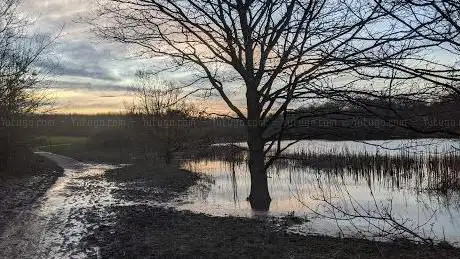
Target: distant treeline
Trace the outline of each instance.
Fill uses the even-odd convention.
[[[372,106],[363,107],[352,107],[340,102],[324,104],[320,106],[313,106],[288,113],[285,120],[279,120],[274,122],[270,128],[274,138],[278,137],[277,132],[282,128],[286,128],[281,138],[314,138],[339,140],[344,139],[377,139],[412,138],[432,136],[441,137],[451,137],[460,131],[460,104],[458,100],[427,104],[421,103],[399,104],[384,110],[382,106],[376,106],[375,99]],[[66,114],[68,115],[44,115],[26,116],[15,121],[0,120],[0,125],[13,127],[30,132],[34,135],[89,136],[107,134],[117,132],[121,135],[130,135],[143,131],[152,133],[175,129],[178,137],[182,135],[192,138],[199,132],[200,139],[209,143],[221,142],[242,141],[246,140],[245,125],[241,120],[226,118],[209,118],[203,117],[197,118],[179,114],[169,114],[148,117],[140,114],[110,114],[88,115]]]
[[[205,131],[208,133],[207,137],[212,141],[220,142],[223,141],[244,140],[245,136],[245,127],[242,121],[234,119],[203,118],[167,116],[153,117],[149,117],[138,114],[103,114],[93,115],[71,114],[41,114],[37,115],[24,116],[14,121],[0,119],[0,125],[18,128],[20,130],[29,132],[36,136],[65,136],[88,137],[102,133],[115,132],[130,134],[138,132],[141,130],[150,132],[161,131],[168,129],[183,129],[185,134],[192,134],[195,130]]]
[[[386,139],[436,137],[447,138],[458,137],[460,133],[460,95],[448,95],[435,102],[426,102],[418,100],[391,100],[372,98],[361,99],[357,98],[351,103],[346,100],[330,102],[320,105],[303,108],[288,112],[284,119],[277,120],[271,128],[274,136],[280,129],[285,128],[283,138],[297,139],[295,138],[311,138],[338,140]]]

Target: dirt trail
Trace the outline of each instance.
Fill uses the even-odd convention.
[[[88,222],[85,216],[86,212],[97,213],[108,220],[104,224],[110,224],[111,215],[104,215],[104,207],[111,206],[120,203],[111,194],[112,189],[117,188],[114,183],[106,182],[102,176],[107,169],[115,168],[113,166],[94,164],[84,164],[70,158],[45,152],[38,153],[53,160],[65,169],[64,176],[60,177],[52,187],[36,203],[21,209],[17,217],[11,219],[0,239],[0,258],[77,258],[92,255],[97,257],[99,249],[95,247],[88,250],[82,251],[80,244],[81,239],[99,227],[100,223]]]

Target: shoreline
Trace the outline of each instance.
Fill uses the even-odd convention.
[[[217,217],[186,211],[180,211],[154,204],[174,203],[174,199],[179,197],[200,179],[200,175],[172,166],[160,165],[150,160],[140,163],[106,171],[103,179],[125,187],[120,190],[113,190],[113,195],[126,203],[103,208],[103,213],[86,210],[83,216],[86,222],[92,222],[101,226],[85,236],[79,245],[86,252],[97,247],[100,258],[151,257],[196,258],[225,258],[232,257],[241,258],[254,257],[281,258],[331,258],[383,258],[460,258],[460,249],[445,244],[436,246],[425,246],[402,240],[398,242],[381,242],[359,239],[312,235],[302,235],[285,232],[288,219],[282,225],[265,220],[237,217]],[[145,201],[152,201],[154,205],[146,204]],[[112,215],[109,219],[105,215]]]
[[[134,257],[215,258],[223,258],[234,257],[239,258],[256,257],[279,258],[331,257],[346,258],[440,258],[460,258],[460,249],[445,244],[434,246],[426,246],[403,240],[396,242],[381,242],[361,239],[287,233],[290,218],[280,219],[281,225],[267,219],[259,219],[239,217],[218,217],[158,206],[136,204],[141,200],[149,199],[160,202],[173,202],[199,179],[195,173],[166,166],[145,167],[143,171],[141,164],[108,171],[106,177],[118,183],[125,184],[128,188],[122,191],[122,197],[135,204],[126,206],[115,206],[108,209],[107,214],[114,213],[117,219],[116,224],[102,228],[90,235],[85,242],[84,247],[99,247],[102,258],[121,258],[127,255]],[[90,215],[94,220],[105,221],[95,215]],[[133,190],[144,190],[140,193]],[[163,192],[152,192],[159,189]],[[169,185],[172,181],[177,185]]]
[[[387,243],[348,238],[344,239],[325,236],[302,235],[290,234],[281,229],[275,227],[267,221],[246,218],[230,217],[216,217],[171,209],[141,205],[133,205],[126,207],[115,207],[110,211],[116,213],[118,219],[117,224],[103,229],[96,232],[87,239],[87,246],[99,246],[102,258],[122,258],[127,255],[134,257],[175,258],[311,258],[455,258],[460,257],[460,250],[447,247],[428,247],[407,242]]]

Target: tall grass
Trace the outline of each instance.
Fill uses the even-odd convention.
[[[299,168],[309,167],[321,172],[342,176],[346,174],[357,179],[364,178],[370,182],[379,181],[398,188],[406,186],[414,186],[420,191],[426,190],[437,191],[445,193],[451,190],[460,190],[460,151],[438,152],[423,154],[413,154],[402,151],[398,154],[378,153],[370,153],[366,152],[360,153],[351,153],[347,150],[331,153],[320,153],[301,150],[285,155],[277,161],[275,166]]]
[[[281,156],[275,163],[273,167],[296,170],[307,168],[313,169],[319,173],[342,177],[346,176],[357,181],[364,179],[370,184],[379,183],[391,188],[414,188],[418,191],[433,191],[443,193],[451,191],[460,191],[460,150],[454,151],[435,151],[431,153],[422,153],[416,154],[401,150],[399,153],[378,152],[372,153],[368,152],[352,153],[347,149],[326,151],[310,150],[297,150]],[[205,160],[218,160],[232,164],[240,164],[245,162],[248,156],[247,152],[238,147],[229,145],[219,145],[206,147],[190,154],[186,159]]]

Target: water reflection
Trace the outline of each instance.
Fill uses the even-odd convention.
[[[277,216],[292,214],[310,219],[308,223],[296,227],[293,231],[304,231],[335,235],[340,232],[358,234],[360,229],[371,229],[371,233],[382,229],[372,229],[372,222],[356,219],[352,222],[332,220],[327,216],[339,216],[337,210],[331,210],[331,205],[359,212],[368,211],[381,213],[385,209],[390,210],[394,217],[417,229],[421,233],[452,242],[460,242],[460,191],[455,188],[454,181],[460,177],[460,154],[452,148],[454,141],[430,140],[438,146],[422,144],[418,146],[412,141],[407,150],[381,149],[382,144],[395,148],[405,143],[377,142],[363,150],[360,143],[350,147],[347,142],[307,142],[302,149],[297,144],[288,154],[298,155],[304,159],[284,159],[275,164],[268,172],[269,187],[272,201],[268,215]],[[211,159],[201,159],[184,162],[184,168],[209,175],[213,182],[210,186],[192,191],[191,196],[192,203],[184,205],[186,209],[216,215],[255,216],[247,200],[250,190],[250,174],[243,155],[234,160],[230,157],[223,159],[217,156]],[[452,181],[449,186],[440,186],[447,181]],[[388,230],[391,226],[376,225]],[[427,153],[421,152],[423,146]]]

